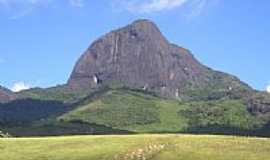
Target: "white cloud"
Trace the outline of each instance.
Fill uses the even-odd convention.
[[[208,1],[209,3],[209,0],[193,0],[191,4],[190,2],[190,12],[186,15],[188,19],[190,19],[194,17],[199,16],[205,8],[207,4]]]
[[[42,6],[49,4],[49,3],[54,0],[0,0],[0,11],[2,11],[8,15],[9,17],[9,19],[17,19],[25,16],[31,13],[36,9]]]
[[[21,92],[19,91],[30,89],[30,85],[27,84],[23,82],[16,82],[11,89],[13,92]]]
[[[153,0],[149,2],[147,2],[145,3],[140,6],[139,7],[140,11],[143,12],[147,13],[160,11],[164,10],[168,10],[176,8],[181,6],[185,4],[188,0]]]
[[[2,10],[6,12],[10,15],[9,19],[17,19],[31,13],[37,9],[46,6],[55,6],[53,5],[59,1],[57,0],[0,0],[0,11]],[[63,3],[65,3],[73,7],[83,7],[84,5],[84,0],[63,0]]]
[[[114,6],[118,8],[120,7],[121,8],[130,12],[135,13],[148,13],[161,11],[173,9],[181,6],[185,4],[185,3],[190,0],[147,0],[143,1],[139,0],[115,0],[114,2]]]
[[[11,7],[15,5],[35,5],[43,3],[43,4],[45,3],[47,3],[53,0],[0,0],[0,5],[5,5],[3,6]]]
[[[270,92],[270,84],[266,87],[266,90],[269,94]]]
[[[137,13],[141,14],[157,12],[163,11],[177,9],[175,8],[188,7],[190,10],[189,16],[190,15],[194,16],[200,14],[206,5],[209,0],[147,0],[143,1],[139,0],[114,0],[114,6],[119,9],[119,7],[130,12],[137,14]]]
[[[71,5],[71,6],[75,7],[79,7],[80,8],[84,6],[84,4],[83,0],[69,0],[69,2]]]
[[[0,0],[0,5],[2,5],[6,6],[11,7],[15,5],[26,5],[31,6],[32,4],[32,6],[36,5],[52,3],[52,2],[56,2],[58,0]],[[84,0],[64,0],[67,2],[72,6],[77,7],[82,7],[83,5]]]

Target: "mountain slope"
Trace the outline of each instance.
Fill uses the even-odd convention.
[[[121,89],[116,90],[109,90],[94,99],[87,99],[71,111],[64,114],[58,118],[59,121],[66,122],[71,122],[73,121],[92,124],[97,124],[121,130],[126,130],[139,133],[164,133],[195,132],[199,129],[203,129],[207,132],[215,131],[215,133],[232,134],[249,134],[248,132],[256,129],[261,128],[265,125],[264,121],[248,112],[242,100],[228,100],[188,102],[180,102],[175,100],[163,99],[147,94],[133,90]]]
[[[29,99],[19,100],[0,105],[0,130],[8,133],[14,136],[38,136],[59,135],[82,134],[111,134],[134,133],[203,133],[243,135],[270,136],[269,112],[260,108],[253,110],[248,109],[244,100],[238,99],[205,100],[197,101],[189,101],[183,102],[172,99],[164,99],[142,90],[135,90],[126,88],[118,89],[103,88],[98,91],[91,94],[79,102],[72,104],[64,104],[58,101],[33,100]]]
[[[0,86],[0,103],[4,103],[15,99],[16,97],[16,95],[11,91],[5,88]]]

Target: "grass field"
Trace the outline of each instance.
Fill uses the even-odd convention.
[[[262,138],[249,138],[243,137],[223,136],[193,135],[130,135],[124,136],[83,136],[61,137],[35,138],[18,138],[0,139],[0,160],[151,160],[231,160],[269,160],[270,152],[270,139]]]

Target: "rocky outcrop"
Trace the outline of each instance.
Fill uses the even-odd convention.
[[[229,91],[234,89],[243,88],[249,90],[250,88],[235,77],[224,73],[214,71],[198,62],[190,52],[189,50],[170,43],[162,34],[156,25],[152,22],[148,20],[139,20],[127,26],[111,32],[103,36],[97,40],[86,50],[77,63],[67,84],[74,88],[94,88],[103,85],[113,85],[117,84],[132,88],[147,90],[158,94],[165,97],[179,98],[183,97],[193,90],[209,90],[214,89],[217,91]]]
[[[16,95],[11,91],[5,88],[0,86],[0,103],[3,103],[11,101],[15,99],[16,97]]]
[[[254,92],[251,97],[250,96],[247,100],[247,106],[249,111],[255,115],[259,116],[263,115],[267,115],[266,119],[270,119],[270,94],[265,92]]]

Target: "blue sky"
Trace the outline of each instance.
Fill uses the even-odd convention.
[[[265,90],[270,83],[270,72],[269,68],[270,60],[270,23],[269,19],[270,15],[270,0],[264,0],[257,1],[251,0],[140,0],[0,0],[0,84],[9,88],[16,90],[29,87],[47,87],[65,83],[69,76],[76,61],[83,52],[91,43],[95,39],[111,30],[124,26],[139,18],[146,18],[150,19],[156,23],[167,38],[172,42],[189,49],[202,63],[215,69],[230,73],[235,75],[255,88],[261,90]]]

